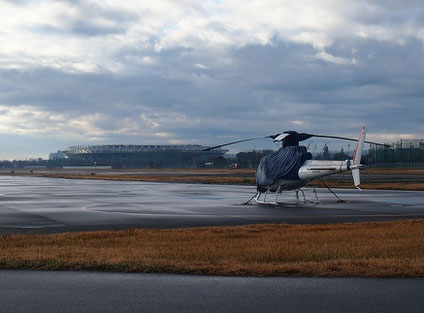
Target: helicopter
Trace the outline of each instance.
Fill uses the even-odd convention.
[[[275,142],[279,142],[283,145],[279,150],[269,155],[262,158],[257,169],[255,176],[257,192],[245,205],[254,199],[257,204],[278,204],[278,197],[284,191],[295,191],[296,200],[299,201],[299,192],[304,197],[302,202],[307,203],[304,187],[312,188],[315,198],[312,202],[319,203],[316,189],[309,183],[315,179],[320,180],[337,198],[341,202],[343,202],[320,178],[344,171],[351,170],[355,187],[360,190],[360,174],[359,170],[365,166],[361,162],[364,143],[389,147],[389,145],[365,140],[367,131],[365,125],[361,129],[358,139],[353,139],[348,137],[302,133],[294,131],[284,131],[283,133],[261,137],[244,139],[222,144],[204,149],[205,152],[213,149],[244,142],[262,139],[271,139]],[[357,142],[352,160],[339,161],[325,160],[312,160],[312,155],[305,146],[300,146],[299,142],[306,140],[312,137],[338,139]],[[272,201],[268,201],[267,198],[270,194],[274,194],[276,198]]]

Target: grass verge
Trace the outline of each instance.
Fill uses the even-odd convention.
[[[187,175],[183,176],[173,175],[124,175],[120,176],[116,175],[104,175],[100,174],[96,175],[58,174],[45,174],[42,176],[53,178],[82,179],[108,180],[125,181],[136,181],[159,182],[197,183],[210,184],[226,184],[249,185],[255,185],[255,178],[251,177],[223,176],[219,177],[209,176],[193,176]],[[366,182],[366,181],[360,184],[362,189],[379,190],[401,190],[424,191],[424,182],[413,182],[409,181],[405,182],[392,182],[388,181],[384,182]],[[353,188],[353,182],[349,180],[345,181],[332,180],[330,176],[329,178],[323,179],[327,185],[332,188]],[[319,180],[314,180],[311,184],[315,187],[325,187]]]
[[[393,182],[387,181],[389,182],[367,182],[361,183],[360,187],[361,189],[378,190],[397,190],[424,191],[424,182]],[[352,182],[347,182],[333,181],[329,179],[324,180],[327,186],[331,188],[345,188],[350,189],[354,188]],[[314,187],[318,187],[322,188],[324,186],[319,180],[314,180],[312,184]]]
[[[192,183],[217,184],[255,185],[255,173],[256,169],[129,169],[124,170],[113,170],[92,172],[77,172],[73,171],[57,173],[46,171],[42,171],[36,174],[41,176],[53,178],[105,180],[126,181],[167,182]],[[362,177],[361,188],[366,189],[401,190],[407,190],[424,191],[424,169],[401,169],[367,168],[361,171]],[[350,172],[346,172],[323,178],[325,183],[332,188],[353,188],[353,182]],[[34,175],[30,172],[20,172],[12,174],[6,173],[0,173],[0,175]],[[312,185],[316,187],[323,187],[322,183],[318,180],[313,180]],[[367,175],[379,175],[380,177],[375,177],[367,178]],[[114,174],[113,171],[120,172]]]
[[[266,276],[270,275],[313,276],[407,277],[424,277],[424,220],[408,221],[322,225],[301,225],[273,224],[230,227],[214,227],[162,230],[135,229],[123,231],[107,231],[45,235],[0,235],[0,268],[5,269],[72,270],[92,270],[126,272],[152,272],[187,273],[217,275],[239,275]]]

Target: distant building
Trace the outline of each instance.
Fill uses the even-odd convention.
[[[71,162],[83,165],[90,165],[95,163],[98,165],[108,165],[119,168],[126,167],[200,167],[209,162],[213,162],[214,159],[225,154],[229,150],[221,149],[214,149],[210,151],[202,151],[208,147],[200,145],[129,145],[117,144],[115,145],[84,145],[72,146],[62,152]]]
[[[42,161],[42,158],[28,158],[27,161],[29,162],[33,162],[31,163],[37,162],[37,163]]]
[[[50,153],[49,156],[49,160],[55,160],[62,159],[66,158],[66,155],[60,150],[59,150],[55,153]]]

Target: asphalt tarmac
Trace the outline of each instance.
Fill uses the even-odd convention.
[[[240,205],[255,194],[255,187],[251,186],[165,183],[62,179],[56,179],[31,176],[0,176],[0,233],[42,233],[107,229],[121,229],[133,227],[154,228],[171,228],[218,225],[239,225],[257,223],[283,222],[292,223],[321,223],[379,221],[418,218],[424,218],[424,192],[414,191],[363,191],[344,189],[335,189],[336,193],[347,202],[341,203],[326,189],[318,189],[319,203],[296,204],[294,193],[285,194],[279,199],[285,203],[279,206],[269,205]],[[308,196],[313,199],[312,194]]]
[[[338,203],[332,194],[323,189],[318,190],[320,203],[297,204],[292,193],[280,198],[286,203],[280,206],[240,205],[255,193],[255,188],[247,186],[156,183],[88,180],[56,179],[16,176],[1,176],[0,181],[0,233],[41,233],[138,227],[160,228],[217,225],[233,225],[268,222],[309,223],[320,223],[374,221],[414,218],[424,218],[424,192],[335,190],[346,203]],[[0,312],[7,312],[246,312],[421,312],[424,305],[424,279],[324,278],[302,277],[214,277],[183,275],[37,271],[13,271],[1,270],[0,275]]]
[[[71,272],[0,271],[0,290],[1,312],[179,312],[229,312],[234,313],[245,312],[356,312],[422,312],[424,305],[424,279],[418,279],[329,278],[249,277],[216,277],[181,275]]]

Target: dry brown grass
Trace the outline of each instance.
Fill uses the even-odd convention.
[[[366,168],[360,171],[364,174],[385,175],[424,175],[424,168]]]
[[[380,190],[405,190],[424,191],[424,183],[418,182],[367,182],[360,185],[361,189]],[[332,188],[353,188],[352,182],[345,182],[337,181],[325,180],[326,185]],[[311,184],[315,187],[325,187],[320,181],[316,180]]]
[[[57,178],[80,179],[116,180],[119,181],[136,181],[159,182],[201,183],[212,184],[228,184],[251,185],[255,185],[254,171],[248,174],[252,175],[247,177],[245,172],[232,172],[231,175],[201,175],[201,173],[196,175],[160,174],[151,175],[147,174],[142,174],[108,175],[100,173],[95,175],[73,174],[44,174],[45,177]],[[394,190],[409,190],[424,191],[424,182],[404,181],[406,182],[394,182],[388,181],[384,182],[378,181],[363,181],[360,188],[367,189]],[[344,180],[333,180],[331,176],[324,178],[325,183],[332,188],[353,188],[353,183],[350,179]],[[312,185],[316,187],[323,187],[323,184],[318,180],[313,180]],[[365,172],[368,174],[381,174],[381,171],[373,172]],[[409,172],[412,174],[416,175],[416,172]]]
[[[116,170],[121,174],[110,174],[110,169],[105,173],[98,171],[96,173],[72,171],[64,173],[51,173],[48,171],[37,173],[37,175],[54,178],[83,179],[113,180],[122,181],[172,182],[189,183],[224,184],[255,185],[255,173],[256,169],[123,169]],[[362,175],[381,175],[382,177],[376,180],[367,180],[365,176],[362,181],[361,188],[366,189],[407,190],[413,190],[424,191],[424,169],[400,168],[367,168],[361,171]],[[353,188],[353,184],[350,172],[345,172],[334,176],[330,176],[323,178],[328,186],[335,188]],[[319,187],[323,186],[319,180],[313,180],[312,185]],[[390,181],[392,175],[398,175],[404,181],[400,182],[398,177],[395,181]],[[17,172],[12,175],[34,175],[29,172]],[[416,175],[423,175],[423,179],[417,179]],[[9,173],[0,173],[0,175],[9,175]],[[387,181],[383,178],[387,175]]]
[[[231,227],[215,227],[172,230],[146,230],[108,231],[46,235],[0,235],[0,268],[7,269],[25,268],[30,269],[98,270],[109,271],[191,273],[219,275],[287,275],[320,276],[408,277],[424,277],[424,220],[394,222],[324,225],[297,225],[277,224]]]
[[[192,175],[181,175],[175,174],[157,175],[159,174],[151,175],[146,174],[140,175],[135,174],[117,175],[106,175],[101,173],[96,175],[74,174],[43,174],[43,177],[76,179],[91,179],[104,180],[127,181],[135,181],[158,182],[169,182],[192,183],[227,184],[246,184],[251,185],[255,183],[254,173],[252,177],[236,176],[211,175],[206,176]]]

